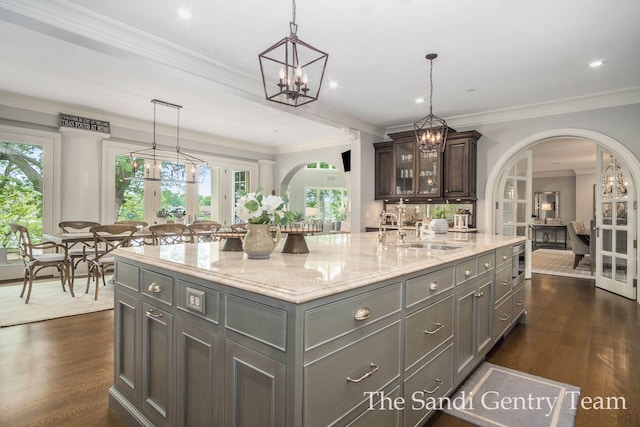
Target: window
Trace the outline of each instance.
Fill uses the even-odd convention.
[[[336,167],[329,163],[325,162],[313,162],[315,163],[311,163],[307,164],[306,168],[309,169],[337,169]]]
[[[0,245],[9,248],[17,248],[17,242],[9,227],[10,223],[15,222],[27,227],[34,241],[41,241],[43,226],[44,150],[42,145],[28,144],[6,141],[0,141],[2,146],[0,154],[0,207],[0,224],[1,228]]]
[[[317,208],[317,219],[322,219],[328,221],[341,221],[346,220],[346,215],[348,203],[348,197],[346,188],[306,188],[305,192],[306,208]]]

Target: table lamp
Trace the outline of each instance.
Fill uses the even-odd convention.
[[[318,213],[318,209],[314,207],[307,207],[305,210],[305,216],[308,218],[313,218],[317,217]]]
[[[551,203],[541,203],[540,208],[540,210],[544,212],[544,223],[547,224],[547,212],[552,211],[553,209]]]

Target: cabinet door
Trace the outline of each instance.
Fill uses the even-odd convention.
[[[475,131],[473,135],[461,138],[448,138],[446,143],[444,155],[444,197],[450,199],[476,199],[476,172],[477,154],[476,141],[477,139]]]
[[[418,148],[416,151],[418,157],[417,190],[418,195],[430,198],[438,198],[442,196],[442,154],[438,151],[421,152]]]
[[[140,333],[140,303],[137,298],[119,290],[117,286],[115,294],[114,317],[115,340],[114,351],[114,385],[116,389],[137,405],[140,401],[141,384],[140,353],[141,340]]]
[[[195,325],[184,319],[178,318],[176,325],[177,349],[177,385],[176,413],[178,426],[224,426],[221,414],[222,407],[219,402],[219,388],[221,384],[219,380],[223,367],[222,351],[219,336]]]
[[[417,179],[415,167],[416,162],[415,157],[415,141],[404,141],[395,143],[395,159],[396,163],[395,178],[396,187],[395,191],[396,195],[413,195],[415,191],[414,184],[414,177]]]
[[[457,312],[455,337],[456,349],[455,354],[456,378],[461,379],[469,372],[473,364],[475,350],[474,339],[475,308],[476,290],[476,286],[469,286],[456,293],[457,301],[456,314]]]
[[[172,404],[174,385],[173,377],[174,373],[173,352],[173,323],[171,314],[150,304],[143,302],[142,307],[143,311],[142,330],[142,389],[143,395],[142,408],[147,417],[157,426],[172,425]]]
[[[225,426],[244,427],[265,426],[279,427],[286,425],[285,421],[286,399],[285,395],[286,375],[286,367],[278,362],[231,341],[226,339],[225,349]]]
[[[492,303],[493,299],[491,294],[493,287],[493,277],[487,279],[478,286],[476,293],[476,302],[477,308],[476,327],[476,352],[478,356],[484,356],[489,349],[492,342],[492,324],[491,324],[493,316]]]
[[[395,170],[395,166],[393,156],[393,145],[390,143],[385,143],[381,144],[375,144],[375,199],[383,199],[391,197],[395,194],[395,182],[394,178]]]

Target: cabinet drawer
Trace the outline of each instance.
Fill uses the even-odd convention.
[[[479,273],[482,274],[486,272],[491,271],[495,268],[495,255],[492,251],[491,253],[484,255],[480,256],[479,259]]]
[[[525,309],[525,289],[523,285],[513,291],[512,304],[512,314],[514,321]]]
[[[199,317],[216,324],[219,324],[219,293],[217,290],[203,287],[178,279],[176,282],[176,295],[177,305],[179,309]]]
[[[507,298],[494,309],[493,327],[494,335],[494,340],[500,337],[508,327],[510,324],[512,319],[511,316],[511,312],[512,302],[510,297]]]
[[[226,302],[225,327],[229,329],[285,352],[287,351],[287,312],[284,310],[232,295],[226,295]]]
[[[142,293],[147,296],[153,299],[164,303],[170,306],[173,304],[173,281],[172,277],[162,274],[144,269],[142,269],[142,277],[141,279]]]
[[[383,318],[393,313],[399,312],[401,307],[401,284],[394,284],[374,291],[348,298],[323,306],[305,312],[305,351],[313,348],[325,342]]]
[[[440,345],[453,336],[454,310],[454,294],[444,299],[420,310],[406,318],[405,325],[405,370],[409,368],[416,362],[427,355]]]
[[[406,306],[410,307],[433,296],[441,293],[454,287],[454,266],[442,269],[422,275],[406,280]]]
[[[478,273],[478,260],[479,259],[476,258],[460,263],[456,265],[456,284],[460,284],[464,283],[473,278],[477,277]]]
[[[118,261],[116,264],[115,273],[115,283],[117,284],[136,291],[136,292],[140,290],[139,281],[139,268],[130,264]]]
[[[496,272],[496,281],[495,302],[499,302],[511,289],[512,269],[508,266],[502,268]]]
[[[400,417],[401,411],[391,410],[386,410],[390,407],[388,399],[381,403],[380,398],[375,397],[373,401],[372,407],[377,410],[369,410],[370,402],[367,400],[364,412],[354,420],[347,425],[347,427],[395,427],[400,426]],[[399,387],[396,387],[392,392],[384,394],[385,399],[389,398],[393,401],[400,396]],[[378,410],[384,405],[385,410]]]
[[[405,381],[404,394],[406,405],[404,412],[404,426],[418,426],[426,417],[431,412],[423,407],[433,407],[433,402],[449,393],[453,387],[453,345],[450,345],[432,360]]]
[[[511,246],[508,247],[499,249],[496,252],[496,267],[498,267],[507,263],[511,263],[512,258],[513,254],[513,250]]]
[[[330,425],[356,406],[367,399],[365,392],[375,392],[399,377],[400,362],[398,349],[401,343],[400,330],[400,322],[396,322],[385,328],[309,364],[304,367],[303,424],[309,427],[319,426],[324,427]]]

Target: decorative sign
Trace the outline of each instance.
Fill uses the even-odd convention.
[[[59,114],[60,120],[60,126],[98,132],[106,133],[110,133],[110,123],[108,122],[61,113]]]

